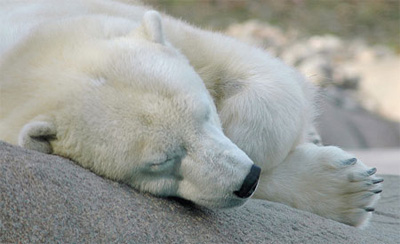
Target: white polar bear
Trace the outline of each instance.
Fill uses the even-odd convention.
[[[259,170],[252,162],[260,166],[262,171],[254,197],[279,202],[354,226],[366,226],[381,189],[382,180],[374,176],[376,169],[369,169],[360,161],[337,147],[320,147],[310,143],[310,132],[314,132],[314,89],[293,69],[259,49],[247,45],[221,34],[202,30],[166,15],[160,16],[148,7],[103,0],[71,1],[42,0],[38,1],[3,1],[0,8],[1,37],[0,82],[1,88],[0,139],[29,148],[70,158],[83,166],[112,179],[124,181],[138,189],[162,196],[179,196],[208,207],[230,207],[242,205],[256,188]]]

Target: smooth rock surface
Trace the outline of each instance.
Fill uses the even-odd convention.
[[[140,193],[125,185],[102,178],[66,159],[56,156],[43,154],[0,142],[0,243],[56,243],[60,242],[67,243],[398,243],[400,230],[400,176],[385,176],[384,192],[370,226],[363,231],[310,213],[297,210],[281,204],[258,200],[251,200],[241,208],[222,210],[211,210],[198,207],[186,201],[156,198],[148,194]]]

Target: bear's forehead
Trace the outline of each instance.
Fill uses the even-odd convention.
[[[182,124],[190,123],[190,121],[198,122],[202,122],[208,119],[212,111],[211,106],[206,96],[195,96],[181,95],[162,97],[152,94],[155,99],[150,99],[149,102],[143,101],[143,105],[139,107],[141,108],[138,118],[143,125],[152,125],[158,123],[165,125],[169,120],[179,125],[183,126]]]

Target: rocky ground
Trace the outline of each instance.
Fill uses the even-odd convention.
[[[291,208],[282,204],[259,200],[250,200],[244,207],[222,210],[212,210],[199,207],[182,200],[157,198],[148,194],[140,193],[125,185],[102,178],[64,158],[28,150],[0,142],[0,243],[347,243],[398,243],[400,220],[399,190],[400,177],[383,175],[385,179],[385,189],[382,194],[382,198],[377,206],[370,226],[362,230],[306,212]]]

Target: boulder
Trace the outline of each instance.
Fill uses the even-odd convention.
[[[0,142],[0,243],[57,243],[61,242],[70,243],[394,243],[399,240],[400,212],[398,184],[400,186],[400,176],[384,176],[386,184],[382,199],[376,210],[372,223],[365,231],[349,226],[306,212],[294,209],[278,203],[259,200],[250,200],[243,207],[223,210],[213,210],[202,208],[184,200],[159,198],[144,193],[140,193],[126,185],[103,178],[67,159],[52,155],[43,154]]]

